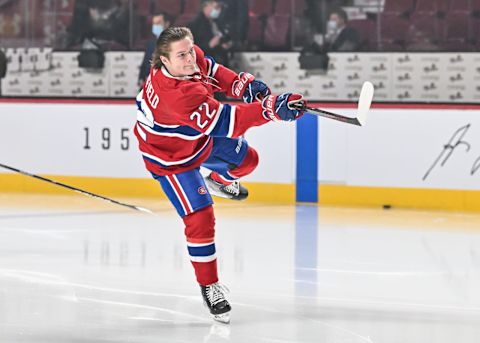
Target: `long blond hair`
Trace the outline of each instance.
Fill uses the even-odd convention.
[[[151,64],[153,68],[160,68],[164,65],[160,57],[163,56],[169,59],[169,54],[171,50],[171,43],[181,40],[188,37],[193,40],[193,35],[189,28],[185,27],[169,27],[162,32],[158,38],[156,42],[156,46],[154,52],[152,56],[152,60]]]

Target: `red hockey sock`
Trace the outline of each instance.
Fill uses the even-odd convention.
[[[218,183],[225,185],[227,185],[227,186],[233,183],[233,181],[228,181],[221,177],[217,172],[213,171],[212,171],[210,175],[211,178]]]
[[[236,168],[229,171],[229,173],[232,177],[239,178],[248,175],[254,171],[258,164],[259,163],[259,159],[258,154],[255,149],[249,146],[248,149],[247,153],[242,163]]]
[[[195,262],[191,261],[195,271],[197,281],[200,285],[204,285],[204,286],[212,284],[218,282],[217,261],[216,259],[213,261],[205,263],[201,262]]]
[[[187,241],[187,246],[191,262],[194,268],[196,277],[199,284],[204,285],[209,285],[218,281],[217,265],[214,239],[215,229],[214,231],[215,221],[212,205],[194,212],[182,218],[185,224],[185,233]]]
[[[231,177],[236,178],[240,178],[249,174],[253,172],[257,166],[259,162],[258,153],[252,147],[248,147],[248,149],[245,157],[241,164],[234,169],[230,170],[228,173]],[[224,185],[229,185],[234,181],[229,181],[224,178],[216,172],[212,171],[210,175],[213,180]]]

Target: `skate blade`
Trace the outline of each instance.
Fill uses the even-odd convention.
[[[212,315],[214,320],[225,324],[229,324],[230,322],[230,314],[228,313],[223,313],[225,314]]]

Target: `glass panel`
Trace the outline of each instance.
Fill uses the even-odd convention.
[[[316,44],[326,50],[385,51],[478,51],[480,26],[480,1],[465,0],[282,0],[219,0],[224,6],[217,23],[224,36],[233,38],[233,51],[298,51]],[[143,50],[148,41],[152,39],[152,16],[163,11],[175,25],[189,25],[201,11],[201,0],[12,0],[0,0],[0,39],[3,47],[51,47],[57,50],[78,50],[84,47],[100,46],[103,50]],[[342,34],[334,27],[340,24],[338,10],[332,19],[331,14],[338,8],[347,15],[347,30]],[[344,44],[327,44],[333,42],[340,37]],[[345,45],[345,35],[351,39]]]

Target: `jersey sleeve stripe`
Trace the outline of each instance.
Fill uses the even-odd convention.
[[[146,116],[145,116],[144,112],[139,109],[137,109],[137,121],[142,124],[148,126],[146,127],[150,127],[154,126],[154,123],[150,122]]]
[[[212,62],[211,57],[210,59],[207,55],[205,58],[205,59],[207,63],[207,75],[209,76],[211,75],[212,67]]]
[[[217,125],[219,118],[222,117],[222,114],[225,107],[230,105],[226,105],[220,104],[218,108],[214,118],[209,127],[205,132],[205,135],[210,135]]]
[[[143,90],[137,95],[136,99],[137,109],[137,121],[141,112],[146,119],[145,124],[149,126],[153,127],[154,123],[154,117],[152,112],[148,106],[143,98]]]
[[[163,128],[177,128],[181,126],[179,125],[170,125],[158,123],[157,121],[154,121],[154,124]]]
[[[138,122],[136,126],[137,130],[137,131],[141,138],[146,142],[147,138],[147,136],[145,132],[146,131],[143,131],[139,123]]]
[[[219,64],[218,64],[214,62],[214,64],[212,70],[211,77],[215,77],[216,74],[219,67]]]
[[[219,66],[211,56],[205,56],[206,61],[207,59],[208,69],[208,76],[210,77],[214,77],[219,67]]]
[[[217,117],[219,117],[215,124],[211,129],[209,133],[211,136],[222,137],[232,137],[234,129],[235,113],[236,107],[228,104],[223,104],[222,110]]]
[[[236,106],[231,106],[230,116],[229,129],[227,135],[228,138],[232,138],[234,130],[235,120],[236,110]]]

